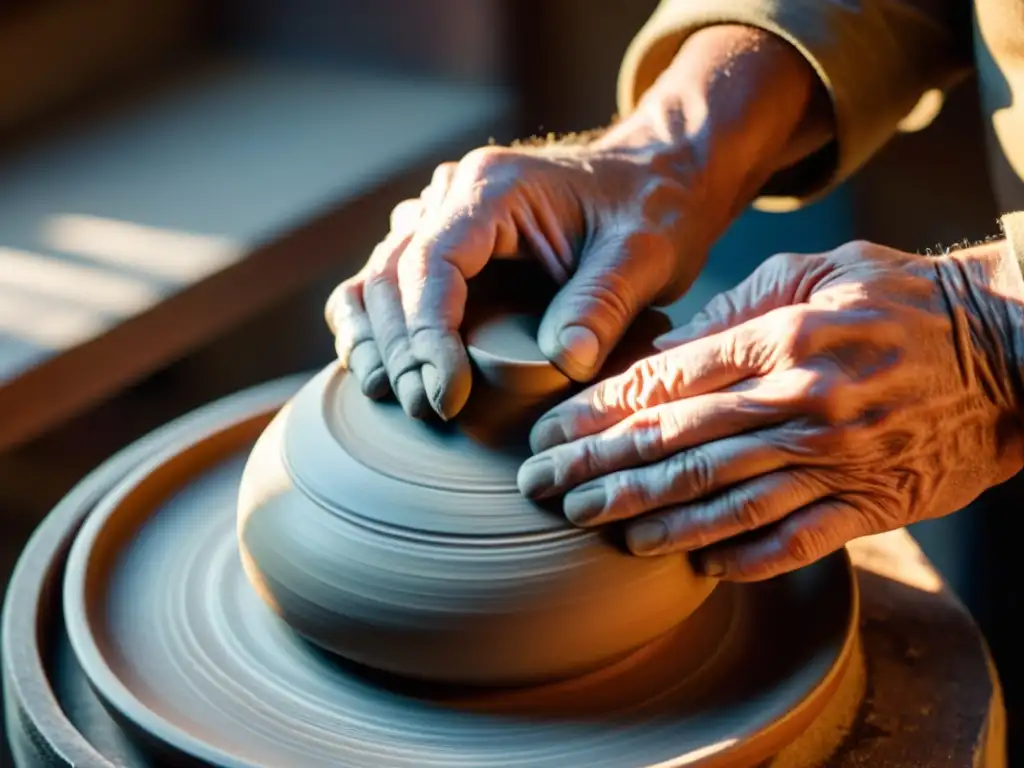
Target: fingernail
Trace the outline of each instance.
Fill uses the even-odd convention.
[[[723,562],[718,558],[714,556],[702,556],[699,561],[700,571],[706,576],[713,578],[718,578],[725,574],[725,567]]]
[[[562,350],[562,355],[569,366],[575,369],[574,373],[585,375],[592,373],[597,364],[600,351],[600,343],[594,332],[587,328],[577,325],[570,325],[563,329],[558,337],[558,342]]]
[[[602,481],[576,488],[565,496],[563,503],[564,512],[567,518],[572,522],[579,525],[584,525],[592,521],[604,511],[607,501],[607,496]]]
[[[361,388],[364,395],[372,399],[382,399],[388,392],[390,387],[386,372],[382,367],[368,373],[361,383]]]
[[[560,419],[556,417],[544,417],[535,424],[531,431],[529,440],[532,452],[538,453],[566,442],[567,438]]]
[[[441,419],[447,421],[448,416],[445,412],[443,400],[443,395],[441,382],[436,367],[428,363],[422,365],[420,371],[425,393],[434,411],[439,415]]]
[[[551,457],[543,456],[529,459],[520,467],[517,477],[517,482],[521,493],[528,498],[533,499],[541,498],[552,489],[555,483],[555,466]]]
[[[627,530],[627,542],[631,551],[637,554],[649,554],[668,543],[668,530],[664,523],[656,520],[646,520],[635,524]]]
[[[395,388],[397,397],[403,409],[408,416],[418,419],[426,419],[431,412],[422,381],[418,370],[403,373],[397,380]]]

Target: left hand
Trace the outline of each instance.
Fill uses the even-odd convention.
[[[815,561],[855,538],[954,512],[1024,467],[1020,420],[1024,283],[1003,242],[936,257],[916,256],[869,243],[852,243],[828,253],[808,256],[782,255],[771,258],[735,289],[717,297],[690,324],[657,340],[658,353],[554,408],[535,424],[530,441],[536,454],[521,467],[518,484],[529,498],[564,494],[564,512],[573,523],[586,526],[627,519],[627,543],[637,555],[699,550],[696,561],[706,574],[732,580],[760,580]]]

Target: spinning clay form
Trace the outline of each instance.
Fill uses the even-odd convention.
[[[447,424],[411,420],[394,401],[373,401],[363,395],[355,378],[334,365],[320,373],[277,415],[255,445],[244,470],[239,495],[237,530],[245,574],[267,604],[305,639],[357,664],[409,678],[465,685],[518,686],[578,676],[615,662],[677,627],[709,596],[716,582],[696,573],[683,553],[645,559],[627,553],[616,530],[584,530],[568,524],[557,505],[547,508],[524,499],[516,488],[517,469],[530,454],[526,437],[537,416],[572,392],[572,383],[542,356],[536,340],[540,298],[535,280],[508,280],[501,271],[523,269],[503,264],[489,283],[474,281],[464,329],[474,375],[470,400],[460,415]],[[493,300],[529,294],[536,302]],[[628,339],[620,347],[627,356],[639,346]]]
[[[540,355],[536,339],[541,307],[495,302],[494,296],[538,297],[536,279],[515,291],[500,269],[492,292],[474,278],[463,333],[474,368],[471,394],[465,410],[449,424],[414,422],[394,402],[372,402],[346,373],[332,365],[299,388],[298,380],[272,382],[208,406],[142,439],[71,493],[54,518],[68,533],[38,539],[27,554],[46,590],[58,583],[62,616],[46,623],[68,637],[14,657],[19,674],[33,670],[32,659],[60,658],[62,681],[52,689],[83,734],[90,766],[94,747],[115,756],[110,765],[207,765],[218,768],[422,768],[426,765],[525,768],[691,766],[695,768],[753,768],[793,745],[804,758],[779,765],[817,765],[844,733],[836,724],[857,712],[859,696],[842,694],[857,669],[858,594],[849,561],[842,552],[780,578],[753,584],[717,584],[694,573],[683,555],[641,559],[625,552],[618,532],[575,529],[560,512],[527,502],[514,483],[534,418],[575,388]],[[605,373],[648,352],[638,344],[664,330],[637,326]],[[38,643],[42,627],[23,611],[21,640]],[[65,563],[38,556],[40,545],[67,552]]]

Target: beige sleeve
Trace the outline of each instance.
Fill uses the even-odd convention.
[[[971,70],[971,3],[967,0],[662,0],[653,16],[634,39],[625,56],[619,75],[618,102],[620,115],[627,115],[674,57],[687,36],[701,28],[720,23],[740,23],[764,29],[785,38],[803,54],[818,73],[831,96],[836,122],[836,143],[827,154],[831,160],[822,165],[820,156],[782,174],[769,187],[772,191],[757,201],[756,207],[768,210],[788,210],[820,197],[853,173],[893,136],[926,94],[934,95],[933,105],[942,104],[938,95]]]
[[[1008,243],[1010,251],[1024,274],[1024,211],[1008,213],[1002,217],[1001,222],[1003,231]]]

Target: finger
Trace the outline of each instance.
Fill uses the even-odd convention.
[[[566,496],[563,503],[566,517],[578,525],[595,525],[618,520],[631,519],[669,507],[704,500],[733,486],[787,467],[792,458],[767,435],[756,434],[730,438],[685,450],[662,462],[608,475],[578,488]]]
[[[356,378],[364,395],[373,399],[380,399],[386,396],[390,390],[390,384],[382,359],[375,342],[371,339],[360,343],[347,352],[347,362],[345,366]],[[340,359],[346,352],[345,347],[336,343],[335,347]]]
[[[385,396],[390,389],[383,362],[374,339],[371,325],[363,300],[364,273],[360,273],[339,285],[332,293],[326,305],[325,314],[329,327],[335,335],[335,348],[339,363],[356,377],[364,394],[372,398],[378,399]]]
[[[640,360],[623,373],[601,381],[555,407],[542,416],[531,430],[530,443],[534,453],[605,430],[642,410],[686,398],[695,397],[726,388],[759,372],[757,360],[765,356],[757,352],[766,344],[764,328],[754,324],[746,324],[719,334],[702,338]]]
[[[373,265],[364,284],[363,295],[372,332],[390,384],[405,412],[415,418],[424,418],[430,411],[419,372],[419,364],[412,353],[397,283],[397,262],[411,236],[402,237],[392,234],[380,244],[371,259]]]
[[[696,554],[696,560],[702,572],[730,581],[759,581],[783,574],[812,563],[839,549],[855,538],[889,530],[897,526],[887,524],[887,516],[878,514],[870,501],[860,496],[849,495],[816,501],[794,512],[772,527],[742,543],[718,545]]]
[[[709,335],[720,333],[781,307],[805,301],[810,289],[801,286],[809,267],[817,263],[817,257],[792,254],[778,254],[768,259],[736,286],[713,297],[704,308],[693,316],[688,323],[655,339],[654,344],[657,348],[666,349]]]
[[[746,446],[741,440],[718,444],[714,442],[781,423],[792,415],[783,409],[766,407],[737,393],[722,392],[680,400],[641,411],[608,430],[551,448],[528,459],[521,467],[518,476],[519,488],[528,498],[537,499],[556,495],[588,481],[618,472],[615,478],[605,477],[605,493],[610,503],[644,477],[661,485],[661,479],[649,476],[670,470],[681,472],[684,461],[689,468],[678,481],[703,486],[711,482],[711,451],[717,452],[715,460],[727,463],[736,459],[732,452]],[[622,471],[648,464],[643,470],[633,473]],[[591,497],[597,492],[592,482],[587,487]],[[679,454],[688,449],[693,449],[684,460]],[[650,493],[637,492],[646,497],[657,495],[652,489]],[[663,504],[685,500],[677,496],[673,501],[665,500]],[[567,512],[571,501],[567,496]]]
[[[390,218],[390,226],[391,232],[400,235],[408,235],[413,233],[421,221],[425,208],[424,202],[419,199],[411,199],[400,202],[392,211]]]
[[[635,233],[624,238],[618,234],[597,238],[581,255],[578,268],[553,299],[543,317],[539,328],[538,341],[542,352],[569,377],[579,382],[588,381],[598,372],[639,312],[653,302],[671,277],[667,269],[657,269],[654,265],[673,263],[673,255],[657,252],[671,250],[671,245],[666,239],[643,233]]]
[[[457,168],[457,163],[449,162],[440,165],[435,169],[430,183],[422,192],[420,198],[426,210],[433,211],[439,210],[445,201]]]
[[[636,554],[653,555],[676,551],[692,551],[761,529],[784,518],[799,509],[826,496],[829,488],[818,473],[796,469],[768,472],[733,485],[714,498],[658,510],[630,524],[626,531],[628,547]]]
[[[487,168],[479,159],[465,169],[457,171],[438,210],[425,217],[399,261],[398,278],[405,316],[415,358],[424,367],[427,398],[431,407],[443,418],[449,419],[461,410],[468,397],[471,380],[470,366],[459,332],[464,316],[467,293],[467,280],[477,275],[496,252],[514,252],[519,241],[515,223],[500,203],[507,179],[489,177]]]

